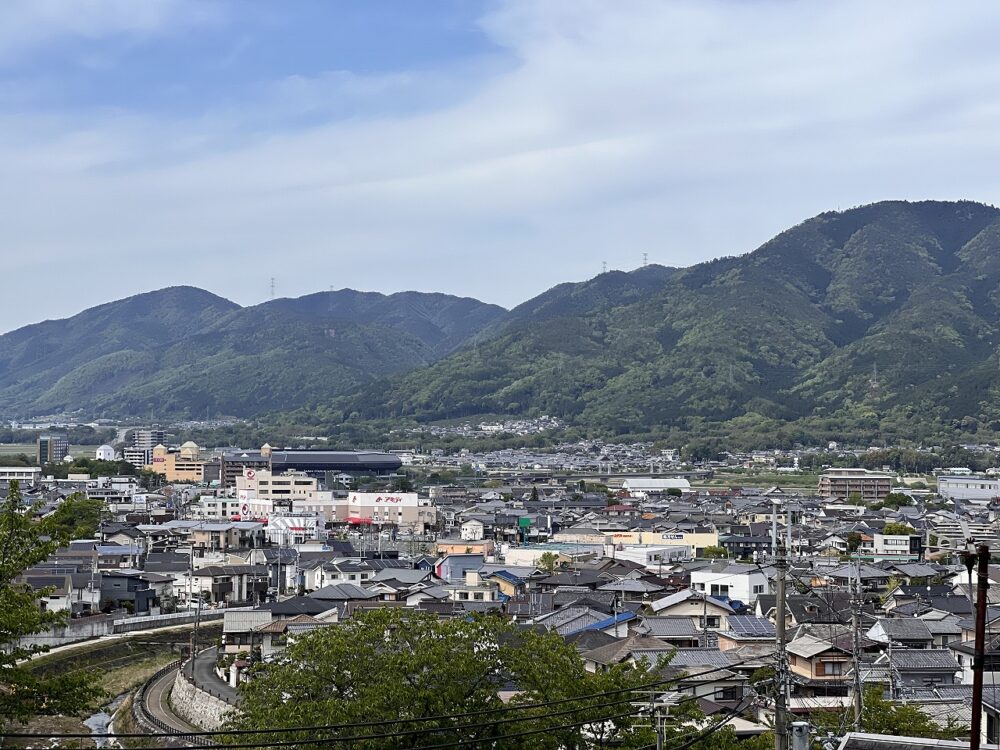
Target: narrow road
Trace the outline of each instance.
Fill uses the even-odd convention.
[[[218,697],[232,705],[239,705],[239,696],[236,690],[218,677],[214,670],[218,654],[217,648],[213,647],[199,652],[194,667],[194,681],[197,686]],[[186,673],[191,677],[191,662],[187,662],[184,666]]]
[[[203,730],[193,726],[175,714],[172,710],[167,699],[177,674],[175,670],[168,672],[152,683],[146,692],[146,710],[152,715],[171,728],[184,732],[199,731]]]

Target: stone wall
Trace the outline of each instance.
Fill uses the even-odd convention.
[[[215,730],[220,728],[227,713],[234,708],[224,701],[198,688],[189,681],[183,673],[183,670],[179,670],[176,677],[170,695],[170,703],[175,713],[194,725],[209,731]]]

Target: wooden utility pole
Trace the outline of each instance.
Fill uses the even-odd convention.
[[[973,673],[972,712],[970,750],[979,750],[980,745],[985,653],[985,637],[989,582],[988,584],[990,553],[988,545],[980,544],[976,550],[977,574],[978,578],[975,617],[975,652],[972,665]]]

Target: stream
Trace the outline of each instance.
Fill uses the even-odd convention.
[[[114,698],[110,703],[101,707],[100,711],[90,716],[83,722],[90,730],[92,734],[102,734],[107,733],[114,713],[128,694],[124,693]],[[110,738],[99,737],[94,739],[96,747],[100,748],[109,746]]]

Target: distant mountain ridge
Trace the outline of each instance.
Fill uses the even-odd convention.
[[[363,391],[344,408],[365,418],[457,419],[482,414],[552,414],[593,433],[642,435],[759,433],[766,438],[788,442],[818,435],[865,435],[919,439],[931,426],[1000,432],[1000,211],[975,202],[880,202],[844,212],[824,213],[780,234],[752,253],[665,272],[660,287],[617,304],[582,305],[566,316],[547,316],[543,296],[524,305],[517,326],[503,328],[508,315],[493,325],[498,335],[420,369]]]
[[[182,286],[103,305],[63,321],[49,321],[0,336],[0,416],[23,416],[76,408],[93,415],[177,417],[223,414],[252,417],[283,411],[282,422],[335,431],[340,424],[388,425],[493,415],[555,415],[581,433],[659,438],[751,436],[764,445],[837,439],[922,441],[955,434],[992,438],[1000,429],[1000,210],[974,202],[887,202],[816,216],[778,235],[753,252],[680,269],[649,265],[628,273],[613,271],[583,282],[561,284],[509,311],[466,298],[411,292],[388,295],[341,290],[243,308],[202,290]]]
[[[389,295],[342,290],[268,302],[246,308],[194,287],[173,287],[101,305],[67,319],[31,325],[0,336],[0,414],[15,416],[79,409],[89,414],[180,416],[226,415],[249,416],[321,402],[381,376],[428,364],[456,348],[506,311],[501,307],[451,295],[405,292]]]

